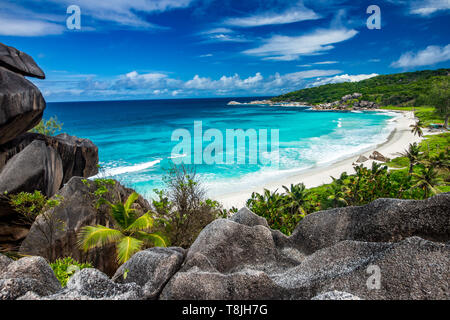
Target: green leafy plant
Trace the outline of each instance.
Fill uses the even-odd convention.
[[[416,165],[422,158],[420,149],[417,143],[409,144],[409,148],[402,153],[398,154],[402,157],[406,157],[409,161],[409,173],[411,174],[413,171],[414,165]]]
[[[64,229],[65,225],[63,221],[56,217],[52,209],[61,205],[61,204],[64,199],[60,195],[56,195],[49,199],[40,193],[42,192],[36,190],[34,193],[22,192],[15,194],[8,195],[10,200],[10,204],[14,210],[18,213],[21,221],[26,225],[31,226],[39,216],[42,218],[41,223],[35,223],[36,229],[46,240],[49,246],[53,243],[54,236],[57,231]],[[52,261],[54,254],[50,248],[47,257]]]
[[[110,228],[102,225],[92,226],[85,226],[80,230],[78,245],[85,251],[112,243],[116,244],[117,260],[121,264],[129,260],[130,257],[145,246],[167,246],[167,241],[160,233],[156,232],[150,233],[149,230],[153,228],[154,222],[151,211],[139,216],[136,211],[132,206],[139,196],[135,191],[128,198],[125,203],[119,202],[114,204],[104,199],[99,200],[99,204],[109,204],[111,217],[114,223],[114,228]]]
[[[10,194],[10,203],[13,208],[17,212],[21,215],[21,220],[27,224],[30,225],[35,221],[36,217],[40,214],[47,203],[47,199],[41,192],[36,190],[34,193],[22,192],[15,194]]]
[[[413,173],[413,181],[416,183],[411,187],[420,189],[424,191],[425,198],[427,198],[430,194],[433,195],[437,194],[439,191],[436,187],[442,183],[442,178],[438,176],[437,171],[432,168],[434,167],[425,167],[417,173]]]
[[[204,189],[199,178],[196,174],[194,167],[176,166],[172,166],[167,172],[163,179],[166,185],[166,190],[154,190],[157,196],[152,202],[158,220],[164,233],[169,237],[171,245],[187,248],[193,243],[202,229],[211,222],[218,218],[225,218],[229,216],[231,212],[222,208],[222,206],[216,201],[206,198]]]
[[[94,268],[90,263],[82,263],[78,262],[71,257],[64,257],[66,258],[61,258],[50,264],[50,266],[54,272],[56,277],[60,282],[62,287],[66,286],[69,279],[74,273],[82,269],[87,268]]]
[[[52,117],[48,120],[41,120],[37,126],[30,130],[31,132],[38,133],[49,136],[53,136],[59,131],[62,129],[63,123],[59,122],[56,116]]]

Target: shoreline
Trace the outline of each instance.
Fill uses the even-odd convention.
[[[338,177],[345,171],[350,174],[354,174],[353,165],[361,154],[368,158],[374,151],[378,151],[385,156],[392,159],[398,157],[398,153],[403,151],[408,148],[409,144],[416,142],[418,143],[425,138],[416,136],[411,131],[410,125],[415,123],[416,119],[412,111],[408,111],[386,110],[378,109],[372,111],[395,112],[402,115],[392,120],[396,125],[389,135],[386,141],[359,153],[340,160],[336,162],[313,168],[291,175],[291,176],[268,182],[260,187],[245,190],[237,192],[224,194],[215,196],[214,199],[222,203],[225,208],[235,207],[239,208],[243,207],[253,192],[261,193],[266,189],[271,191],[280,190],[283,185],[297,184],[303,182],[307,188],[317,187],[323,184],[331,183],[331,176]],[[370,159],[362,163],[366,167],[371,167],[374,160]],[[423,129],[424,135],[428,134],[428,129]]]

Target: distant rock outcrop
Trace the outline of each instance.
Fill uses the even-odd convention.
[[[390,160],[390,159],[386,157],[379,152],[378,151],[374,151],[369,157],[371,159],[382,162],[389,162]]]

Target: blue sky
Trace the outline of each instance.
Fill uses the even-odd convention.
[[[187,98],[277,95],[301,88],[344,81],[356,81],[380,74],[450,67],[450,0],[397,1],[389,0],[351,1],[309,0],[297,1],[269,0],[112,0],[106,1],[72,0],[11,1],[0,0],[0,42],[13,46],[32,55],[48,76],[46,80],[32,80],[41,90],[48,101]],[[81,10],[81,30],[70,30],[66,27],[67,9],[71,5],[78,5]],[[378,5],[381,10],[381,30],[369,30],[365,24],[369,16],[366,12],[368,5]]]

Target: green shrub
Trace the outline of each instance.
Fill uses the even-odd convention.
[[[37,190],[33,192],[35,193],[21,192],[17,194],[9,195],[11,205],[16,212],[20,214],[21,220],[27,224],[31,225],[40,214],[44,211],[55,207],[60,205],[62,198],[57,195],[52,199],[47,199],[41,192]]]
[[[41,120],[37,126],[30,130],[30,132],[38,133],[49,136],[53,136],[59,131],[62,129],[63,123],[59,122],[56,116],[52,117],[48,120]]]
[[[193,243],[202,229],[211,222],[218,218],[223,218],[228,216],[230,212],[228,210],[224,210],[218,202],[206,198],[206,193],[193,167],[187,168],[183,166],[178,167],[174,166],[168,170],[163,179],[167,187],[167,191],[159,190],[154,190],[158,198],[152,201],[154,210],[157,214],[157,220],[163,232],[169,239],[171,245],[187,248]]]
[[[76,261],[70,257],[66,257],[64,258],[58,259],[53,263],[50,264],[50,265],[54,272],[56,277],[60,282],[63,288],[67,285],[67,282],[72,275],[79,270],[86,268],[94,268],[90,263],[80,263]]]

